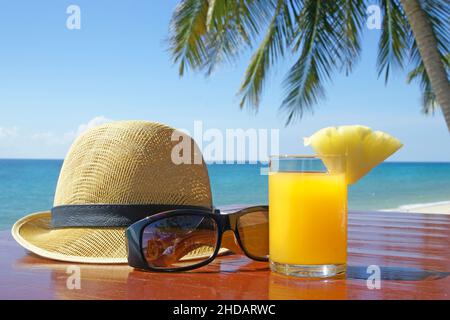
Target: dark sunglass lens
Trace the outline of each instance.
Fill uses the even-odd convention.
[[[262,210],[260,211],[253,211],[241,216],[238,221],[237,226],[242,245],[247,253],[252,256],[258,258],[268,258],[269,250],[269,238],[268,215],[267,211]]]
[[[142,252],[149,266],[155,268],[177,268],[191,266],[202,263],[211,257],[214,253],[217,243],[218,231],[218,227],[214,219],[206,216],[185,214],[169,217],[158,220],[146,226],[143,231],[142,240]]]

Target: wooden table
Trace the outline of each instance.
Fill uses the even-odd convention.
[[[218,258],[213,264],[193,272],[165,274],[141,272],[124,265],[79,265],[81,273],[81,289],[69,290],[66,285],[69,274],[65,273],[69,264],[47,260],[27,253],[11,238],[8,231],[0,231],[0,298],[5,299],[221,299],[450,299],[450,215],[433,215],[386,212],[354,212],[349,214],[348,271],[346,278],[322,280],[309,280],[286,277],[271,273],[268,269],[267,263],[255,262],[239,255],[231,255]],[[381,267],[381,289],[371,289],[367,287],[367,265],[377,265]]]

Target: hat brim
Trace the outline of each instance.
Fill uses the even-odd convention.
[[[13,226],[11,232],[14,239],[23,247],[34,254],[50,259],[67,262],[106,264],[123,264],[127,263],[127,252],[126,245],[125,228],[103,228],[85,227],[57,228],[53,228],[51,222],[51,215],[50,211],[44,211],[31,214],[24,217],[17,221]],[[189,255],[189,259],[193,259],[202,258],[211,254],[209,253],[199,251]],[[225,249],[221,248],[221,251],[229,251]]]

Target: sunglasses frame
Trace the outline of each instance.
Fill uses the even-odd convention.
[[[178,209],[161,212],[138,221],[129,226],[126,230],[128,260],[128,264],[135,268],[148,271],[165,272],[175,272],[186,271],[196,269],[211,263],[217,256],[221,247],[222,239],[224,232],[231,230],[235,236],[239,246],[245,255],[250,258],[257,261],[268,261],[268,258],[257,257],[250,254],[246,249],[242,242],[238,229],[238,222],[240,217],[251,212],[262,211],[268,212],[268,206],[251,206],[235,212],[226,213],[222,213],[217,209],[212,210],[210,209]],[[184,215],[204,216],[214,220],[217,226],[217,235],[216,246],[213,254],[206,260],[189,266],[173,268],[162,268],[149,266],[141,249],[144,229],[150,224],[161,219]]]

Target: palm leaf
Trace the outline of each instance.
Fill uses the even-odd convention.
[[[258,109],[261,94],[267,74],[270,68],[279,58],[284,56],[286,47],[289,46],[292,36],[293,25],[292,18],[292,9],[288,6],[284,0],[278,0],[273,9],[273,16],[264,37],[256,51],[253,55],[247,68],[243,80],[238,93],[241,97],[240,107],[242,108],[246,105]]]
[[[208,10],[208,0],[182,0],[176,8],[172,17],[170,31],[171,35],[169,41],[174,63],[179,63],[179,74],[182,76],[188,67],[195,69],[201,68],[207,56],[206,44],[204,37],[206,33],[206,25],[205,23]]]
[[[207,30],[210,31],[211,26],[213,21],[213,18],[217,9],[218,5],[220,1],[212,0],[208,0],[209,4],[208,7],[206,23]]]
[[[423,63],[420,64],[420,65],[408,73],[407,79],[407,83],[410,83],[415,80],[419,81],[422,92],[422,112],[426,114],[433,114],[438,106],[435,95],[432,89],[431,84]],[[446,69],[447,73],[450,73],[450,54],[446,54],[448,55],[442,59],[444,66]]]
[[[238,7],[239,3],[234,1],[220,0],[211,0],[207,18],[207,24],[208,32],[206,36],[207,48],[207,58],[204,62],[204,66],[207,76],[211,74],[216,66],[220,64],[224,61],[233,61],[238,54],[246,40],[250,38],[247,34],[242,34],[242,29],[238,29],[236,15],[240,12]]]
[[[400,68],[404,68],[404,63],[409,53],[409,25],[401,5],[398,0],[381,0],[380,6],[381,5],[383,16],[381,36],[379,41],[377,63],[378,76],[380,76],[384,73],[385,82],[387,84],[391,69]]]
[[[293,55],[296,59],[284,79],[285,95],[280,109],[287,112],[287,124],[295,118],[301,117],[305,111],[312,111],[312,107],[325,97],[324,86],[335,70],[345,70],[346,74],[352,71],[361,51],[361,34],[364,24],[367,0],[337,0],[333,1],[317,0],[181,0],[172,17],[170,33],[170,49],[174,63],[179,64],[179,74],[183,75],[187,69],[202,70],[209,76],[222,62],[234,62],[245,49],[256,47],[246,71],[238,93],[241,98],[240,107],[248,106],[258,108],[268,74],[272,67],[288,53]],[[419,80],[423,93],[423,102],[424,110],[434,110],[436,102],[413,35],[399,0],[379,0],[383,13],[383,19],[377,61],[378,76],[384,75],[386,83],[393,69],[405,67],[408,56],[413,69],[408,76],[408,81]],[[421,0],[420,3],[427,15],[434,31],[442,59],[449,53],[450,41],[450,7],[447,0]],[[448,68],[448,58],[445,62]]]
[[[170,49],[174,63],[179,63],[179,74],[183,75],[186,69],[203,70],[210,76],[215,67],[225,61],[230,62],[235,60],[242,51],[251,46],[253,40],[257,38],[264,25],[267,24],[270,8],[270,4],[277,0],[182,0],[172,16],[170,34]]]
[[[334,69],[345,61],[349,61],[354,55],[355,51],[344,49],[341,43],[343,36],[343,30],[349,30],[342,26],[342,22],[339,18],[344,14],[340,10],[344,10],[339,1],[326,1],[304,0],[302,9],[296,18],[297,24],[297,41],[294,46],[294,50],[299,52],[299,57],[289,71],[283,83],[286,89],[286,95],[280,108],[288,113],[286,124],[289,124],[293,119],[302,117],[305,111],[312,111],[312,106],[316,104],[325,97],[323,85],[325,81],[330,80],[331,74]]]
[[[366,10],[366,5],[364,0],[337,0],[336,2],[340,9],[338,13],[338,18],[341,23],[337,26],[340,28],[341,38],[340,45],[341,43],[341,50],[345,51],[344,58],[341,69],[344,70],[347,76],[353,69],[355,63],[359,58],[361,50],[361,34],[366,16],[365,12]]]

